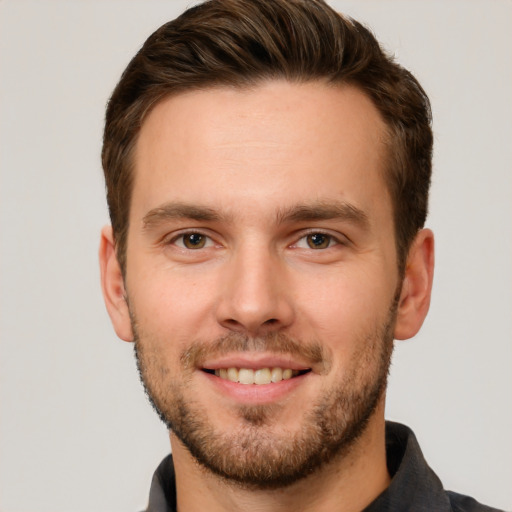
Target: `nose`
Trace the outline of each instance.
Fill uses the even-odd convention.
[[[283,263],[278,256],[268,249],[259,248],[252,245],[238,251],[230,258],[226,262],[220,286],[220,296],[216,313],[219,324],[232,331],[236,331],[254,337],[281,330],[293,323],[294,310],[291,298],[291,291],[287,285],[286,270]]]

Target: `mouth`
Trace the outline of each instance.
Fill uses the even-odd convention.
[[[202,368],[203,372],[213,375],[223,380],[246,385],[264,385],[275,384],[285,380],[289,380],[311,372],[311,368],[301,369],[300,370],[288,368],[277,367],[247,368],[228,367],[226,368]]]

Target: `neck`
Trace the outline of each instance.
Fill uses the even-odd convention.
[[[387,471],[385,447],[384,403],[382,403],[370,420],[366,429],[347,454],[332,461],[313,474],[285,488],[273,490],[259,490],[243,488],[218,477],[199,465],[177,438],[171,432],[171,442],[175,469],[178,506],[178,512],[192,512],[207,510],[214,512],[227,512],[243,510],[263,510],[273,512],[294,510],[324,512],[336,510],[338,512],[357,512],[369,505],[391,482]]]

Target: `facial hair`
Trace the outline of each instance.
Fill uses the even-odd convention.
[[[277,404],[241,406],[236,410],[241,420],[238,430],[228,433],[215,428],[201,405],[195,400],[191,381],[197,362],[211,355],[220,355],[232,351],[263,351],[298,357],[316,364],[321,362],[327,374],[331,368],[331,361],[319,342],[296,341],[281,333],[275,333],[259,338],[250,338],[236,332],[214,341],[195,342],[180,355],[181,374],[173,376],[160,355],[148,349],[154,344],[138,331],[137,323],[132,312],[132,325],[135,342],[135,353],[140,377],[151,404],[162,420],[202,466],[226,480],[251,489],[275,489],[290,485],[323,467],[337,457],[345,457],[364,432],[385,392],[393,347],[393,334],[396,317],[396,298],[384,323],[355,341],[356,350],[352,363],[331,388],[316,400],[302,418],[298,415],[299,428],[287,432],[280,429],[278,435],[273,427],[281,406]]]

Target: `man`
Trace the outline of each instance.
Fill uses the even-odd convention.
[[[127,67],[108,105],[102,157],[112,226],[103,230],[100,251],[103,289],[107,308],[119,338],[134,342],[140,375],[152,404],[169,429],[172,451],[154,474],[148,511],[251,510],[379,511],[384,510],[492,510],[467,497],[446,491],[425,462],[412,432],[404,426],[384,422],[385,389],[394,340],[415,336],[428,312],[433,275],[434,245],[432,232],[425,228],[431,168],[432,141],[429,100],[415,78],[384,54],[370,32],[354,21],[343,18],[319,0],[215,0],[191,9],[155,32]]]

